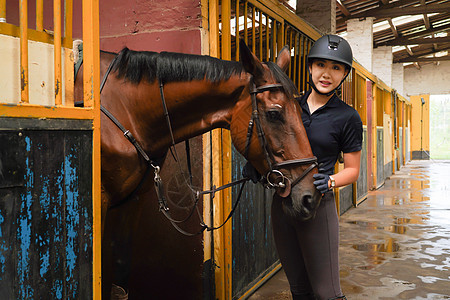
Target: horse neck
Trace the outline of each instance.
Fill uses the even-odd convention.
[[[230,79],[215,83],[207,81],[175,82],[166,83],[163,88],[164,97],[170,119],[171,129],[176,143],[201,134],[216,128],[229,128],[231,122],[232,112],[237,102],[248,96],[248,85],[249,77],[244,74],[232,76]],[[168,122],[163,110],[163,104],[161,100],[159,84],[155,82],[151,84],[140,84],[144,90],[137,95],[147,95],[147,100],[140,97],[131,97],[128,104],[123,106],[142,107],[142,103],[146,103],[144,108],[129,114],[139,123],[144,123],[145,125],[135,126],[145,148],[151,153],[159,153],[166,150],[172,143]],[[133,91],[130,96],[137,94]]]

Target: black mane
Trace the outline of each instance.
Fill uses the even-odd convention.
[[[198,80],[208,80],[213,82],[217,82],[223,80],[227,80],[233,75],[240,74],[243,70],[243,65],[239,62],[222,60],[208,56],[187,54],[168,52],[134,51],[125,47],[118,55],[113,67],[112,71],[118,71],[118,78],[124,78],[133,83],[138,83],[144,80],[149,82],[153,82],[157,79],[161,80],[163,83]],[[285,91],[291,98],[298,93],[297,89],[288,76],[273,62],[265,62],[276,81],[282,84]]]
[[[173,82],[199,80],[205,79],[214,82],[228,79],[233,75],[240,74],[243,70],[242,66],[239,62],[221,60],[208,56],[195,55],[178,53],[167,52],[135,51],[124,48],[118,55],[113,67],[112,71],[118,71],[118,78],[124,78],[133,83],[138,83],[143,79],[149,82],[154,82],[157,78],[163,82]]]

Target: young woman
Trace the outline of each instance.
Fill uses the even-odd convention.
[[[316,188],[324,195],[314,217],[306,221],[302,221],[290,218],[283,213],[281,198],[275,193],[272,205],[272,213],[273,231],[278,253],[289,282],[293,299],[346,299],[342,293],[340,285],[338,256],[339,240],[339,222],[334,199],[333,188],[341,187],[356,181],[359,174],[362,139],[362,122],[356,110],[343,102],[335,93],[352,69],[352,50],[347,41],[337,35],[328,35],[322,37],[315,42],[308,55],[309,79],[312,89],[299,99],[303,111],[302,117],[312,150],[320,165],[319,173],[314,175]],[[343,152],[344,169],[334,175],[334,167],[340,152]],[[243,175],[255,181],[255,171],[249,164],[244,167]]]
[[[334,198],[333,189],[355,182],[359,174],[361,149],[362,145],[362,122],[356,110],[344,103],[335,93],[351,70],[352,62],[352,50],[347,41],[337,35],[326,35],[317,40],[311,49],[308,56],[309,78],[312,89],[299,99],[303,111],[302,116],[303,122],[314,154],[318,159],[320,165],[319,174],[314,175],[316,188],[324,195],[314,218],[304,222],[288,219],[282,214],[281,202],[275,198],[272,205],[272,217],[274,234],[280,259],[287,275],[294,300],[299,299],[345,299],[342,293],[340,285],[338,256],[339,240],[339,225]],[[334,166],[341,151],[343,151],[344,169],[334,175]]]

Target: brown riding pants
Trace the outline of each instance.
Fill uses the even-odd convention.
[[[339,225],[333,193],[328,191],[323,197],[320,205],[314,218],[307,221],[299,221],[290,219],[283,213],[281,200],[279,196],[275,194],[272,205],[272,215],[273,231],[278,253],[284,270],[287,276],[290,286],[291,291],[293,295],[301,295],[314,294],[317,299],[327,299],[342,296],[339,278],[339,264],[338,259],[339,237]]]

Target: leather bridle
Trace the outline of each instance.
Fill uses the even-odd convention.
[[[256,126],[256,130],[259,141],[263,150],[265,159],[270,170],[263,176],[266,180],[266,187],[281,189],[291,188],[297,184],[311,172],[314,168],[318,167],[317,159],[315,156],[308,158],[289,160],[274,164],[275,158],[271,150],[268,146],[267,140],[262,127],[259,115],[258,105],[256,97],[257,94],[274,89],[284,88],[282,84],[269,84],[258,87],[257,88],[252,78],[250,85],[250,92],[252,104],[252,115],[248,127],[246,145],[244,156],[248,159],[250,144],[254,126]],[[290,179],[280,171],[281,168],[290,167],[296,165],[307,165],[310,164],[308,168],[304,170],[302,174],[293,180]],[[274,174],[277,181],[273,182],[271,178]],[[291,193],[288,190],[288,195]]]
[[[250,178],[243,178],[220,187],[213,186],[211,190],[197,191],[190,184],[189,186],[195,199],[192,209],[187,217],[182,220],[174,220],[170,214],[165,196],[163,184],[160,172],[159,159],[153,159],[148,155],[140,144],[134,137],[114,116],[114,115],[101,105],[100,110],[122,131],[124,135],[133,145],[146,162],[147,168],[140,182],[133,192],[121,201],[110,208],[117,207],[134,197],[145,181],[152,167],[154,171],[154,182],[159,204],[160,210],[177,231],[187,236],[192,236],[200,234],[205,230],[211,231],[221,228],[231,217],[236,209],[242,194],[243,188],[245,184]],[[285,189],[290,188],[298,183],[310,172],[318,165],[316,157],[301,159],[288,160],[278,163],[272,163],[275,161],[274,156],[269,147],[260,121],[256,95],[272,89],[284,88],[282,84],[270,84],[256,87],[252,78],[250,85],[250,92],[252,104],[252,114],[248,127],[245,153],[245,157],[248,157],[249,147],[255,124],[257,133],[269,170],[265,176],[266,180],[265,187],[270,188]],[[199,200],[202,195],[209,194],[214,198],[215,193],[219,191],[233,186],[238,184],[242,184],[236,201],[226,220],[220,226],[214,227],[210,227],[203,222],[202,217],[197,205]],[[200,221],[201,230],[196,233],[189,233],[180,228],[178,224],[186,222],[193,214],[196,209],[201,222]],[[281,168],[289,167],[295,165],[306,165],[311,164],[301,175],[294,180],[291,180],[280,171]],[[161,100],[172,141],[171,147],[174,149],[175,145],[171,123],[165,100],[163,88],[164,88],[163,82],[159,82]],[[101,92],[117,58],[117,55],[111,62],[101,82],[100,92]],[[275,175],[277,182],[271,181],[271,175]]]

